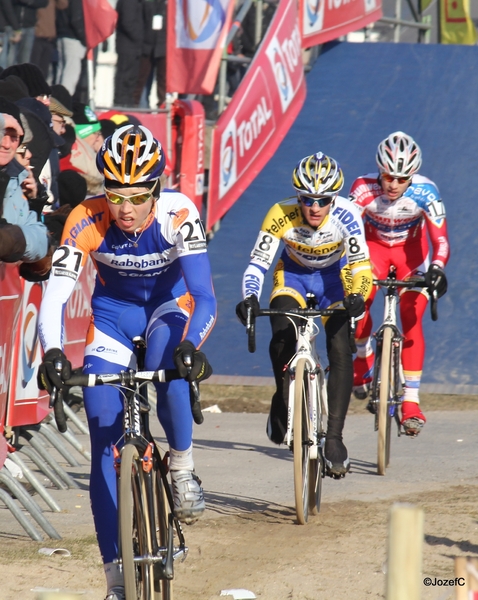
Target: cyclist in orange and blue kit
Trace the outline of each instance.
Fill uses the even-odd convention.
[[[93,317],[87,334],[83,373],[109,373],[135,367],[132,337],[143,336],[147,342],[145,369],[176,368],[188,381],[206,379],[213,372],[204,354],[198,350],[212,329],[216,318],[216,303],[213,290],[204,229],[196,207],[185,195],[169,190],[160,190],[160,177],[165,167],[165,156],[160,144],[145,127],[127,126],[119,129],[105,141],[97,157],[97,166],[105,178],[104,195],[85,200],[71,212],[65,225],[61,243],[53,257],[52,271],[40,310],[39,331],[45,354],[39,370],[39,386],[45,389],[59,388],[69,376],[71,366],[63,352],[63,315],[65,307],[88,256],[98,271],[91,303]],[[107,600],[124,600],[122,572],[114,560],[117,556],[117,530],[116,479],[111,448],[122,436],[123,401],[120,392],[114,387],[107,386],[100,388],[84,388],[84,398],[90,431],[92,454],[90,494],[98,541],[105,565],[108,592]],[[165,431],[170,449],[170,468],[176,517],[188,523],[196,520],[205,509],[203,491],[195,474],[192,452],[192,419],[187,381],[156,384],[158,417]],[[192,368],[189,374],[182,359],[192,355]],[[58,359],[64,364],[60,376],[54,368]]]

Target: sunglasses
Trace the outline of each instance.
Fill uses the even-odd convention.
[[[26,145],[21,145],[16,151],[16,153],[24,157],[28,149]]]
[[[127,199],[132,205],[137,206],[141,205],[145,203],[153,197],[153,193],[156,186],[157,182],[152,189],[147,192],[144,192],[139,194],[128,196],[123,195],[117,192],[104,188],[106,198],[113,204],[118,206],[123,204]]]
[[[388,183],[395,181],[396,181],[400,184],[408,183],[411,181],[411,177],[395,177],[391,175],[386,173],[382,173],[380,177]]]
[[[307,207],[312,207],[316,202],[320,208],[327,206],[334,200],[335,196],[325,196],[317,197],[298,194],[298,198],[303,205]]]

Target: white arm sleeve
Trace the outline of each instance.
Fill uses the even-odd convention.
[[[69,246],[59,246],[52,257],[52,268],[46,289],[43,296],[40,309],[38,325],[40,340],[45,352],[52,348],[58,348],[63,349],[64,335],[64,309],[74,289],[76,282],[82,271],[81,262],[83,251]]]
[[[280,240],[274,236],[264,231],[260,231],[254,247],[251,253],[251,260],[244,274],[242,285],[243,298],[255,294],[259,300],[261,295],[265,274],[271,266],[278,248],[280,244]]]

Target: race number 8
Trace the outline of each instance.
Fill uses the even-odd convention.
[[[262,240],[258,246],[261,251],[268,252],[270,249],[273,238],[273,237],[267,234],[263,236]]]
[[[358,241],[356,237],[350,237],[348,241],[350,254],[355,254],[359,253],[361,249]]]

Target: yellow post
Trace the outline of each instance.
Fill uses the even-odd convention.
[[[455,596],[455,600],[469,600],[471,591],[477,593],[478,589],[478,559],[471,557],[455,557],[455,575],[456,579]]]
[[[386,583],[386,600],[420,600],[422,585],[422,555],[424,519],[423,510],[413,505],[401,503],[396,503],[391,506],[389,526],[388,553],[388,563]]]

